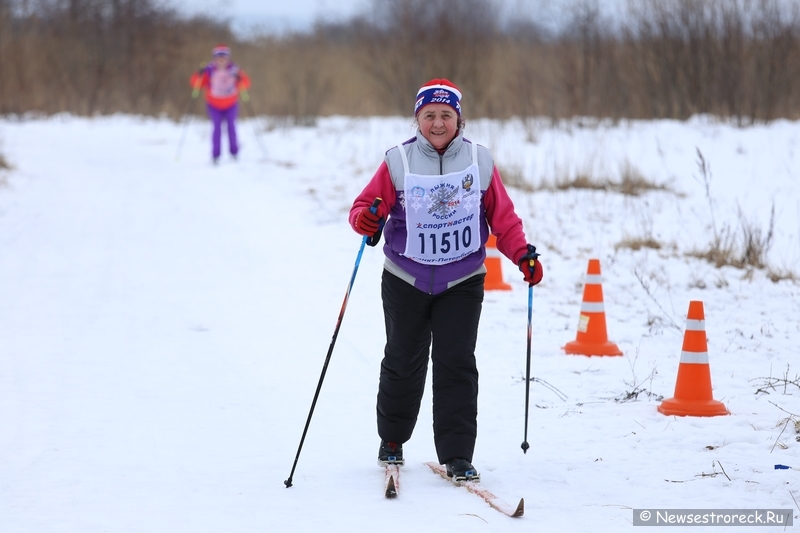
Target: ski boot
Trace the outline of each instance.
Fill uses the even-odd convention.
[[[403,466],[404,464],[402,444],[382,440],[380,445],[378,457],[378,465],[383,466],[394,465]]]
[[[446,464],[446,470],[447,476],[451,478],[454,483],[459,483],[465,481],[480,482],[480,475],[470,462],[461,458],[455,458],[447,461]]]

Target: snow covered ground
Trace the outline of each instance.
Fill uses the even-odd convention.
[[[15,168],[0,178],[0,277],[0,530],[7,532],[189,532],[548,531],[620,531],[632,528],[633,508],[790,509],[800,521],[800,471],[773,469],[777,463],[800,468],[800,446],[793,422],[800,420],[800,285],[789,280],[770,282],[764,270],[719,269],[686,253],[707,248],[715,231],[738,234],[743,224],[766,234],[774,205],[774,230],[767,260],[775,271],[800,275],[800,122],[784,122],[739,129],[700,116],[686,123],[668,121],[524,128],[520,122],[469,121],[466,136],[491,148],[502,171],[527,178],[539,191],[511,190],[530,239],[541,251],[546,280],[533,291],[532,374],[544,382],[531,384],[530,451],[523,455],[527,288],[511,261],[503,261],[503,276],[514,290],[486,292],[478,346],[481,386],[476,460],[485,486],[509,503],[525,497],[525,517],[510,519],[430,472],[423,462],[435,460],[428,395],[416,431],[407,446],[400,498],[384,500],[373,411],[384,335],[379,290],[381,249],[366,248],[291,489],[285,487],[361,241],[345,221],[350,202],[376,169],[386,149],[412,135],[411,119],[326,118],[313,128],[285,127],[268,117],[240,121],[241,160],[210,165],[208,123],[197,118],[187,124],[125,116],[88,119],[65,117],[0,122],[0,151]],[[726,404],[732,415],[709,418],[663,416],[656,407],[674,391],[688,303],[704,301],[714,398]],[[566,355],[561,347],[575,338],[585,269],[589,258],[601,259],[609,337],[626,355],[602,358]],[[636,197],[590,190],[551,191],[545,186],[581,175],[615,180],[626,166],[665,188]],[[648,238],[661,243],[661,249],[618,247],[622,241]],[[711,169],[704,179],[698,167],[698,150]]]

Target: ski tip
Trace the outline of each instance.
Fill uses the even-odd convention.
[[[512,515],[512,517],[522,517],[524,514],[524,498],[521,498],[518,505],[517,506],[515,511]]]
[[[387,498],[395,498],[397,495],[397,491],[394,476],[390,476],[389,480],[386,487],[385,496]]]

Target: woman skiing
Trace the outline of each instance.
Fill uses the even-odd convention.
[[[497,249],[519,266],[526,281],[533,286],[542,280],[542,265],[535,257],[535,247],[528,244],[521,223],[488,149],[464,138],[460,89],[447,79],[432,79],[418,90],[414,111],[417,127],[416,136],[388,150],[382,164],[352,205],[348,220],[356,232],[374,239],[383,234],[385,259],[381,288],[386,330],[386,342],[381,366],[377,405],[377,428],[381,441],[378,456],[379,464],[404,464],[402,444],[410,439],[416,422],[425,384],[429,355],[432,362],[433,419],[434,441],[439,462],[456,481],[480,479],[472,463],[477,431],[478,374],[475,349],[484,292],[486,242],[490,232],[497,237]],[[382,200],[374,214],[370,208],[377,197]]]
[[[220,44],[212,49],[212,61],[191,76],[190,83],[193,87],[193,98],[197,97],[201,89],[204,90],[208,115],[213,124],[212,137],[212,161],[217,164],[221,153],[221,138],[222,122],[226,125],[230,153],[235,160],[239,151],[235,124],[238,112],[238,101],[241,93],[246,100],[247,90],[250,86],[250,80],[246,73],[237,65],[231,61],[231,51],[228,46]]]

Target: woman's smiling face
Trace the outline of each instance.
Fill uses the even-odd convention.
[[[423,135],[434,147],[437,151],[443,151],[455,137],[458,132],[458,116],[456,112],[453,108],[445,104],[435,103],[424,106],[420,111],[417,117],[418,124]]]

